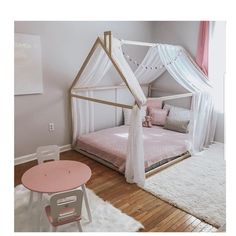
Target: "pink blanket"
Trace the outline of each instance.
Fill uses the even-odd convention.
[[[118,168],[123,173],[125,166],[126,153],[127,147],[128,132],[129,126],[120,126],[118,127],[110,128],[84,135],[79,138],[77,142],[77,147],[87,152],[97,156],[111,163]],[[185,152],[189,150],[188,134],[185,134],[163,129],[162,127],[158,126],[154,126],[151,128],[143,128],[144,154],[145,152],[145,168],[165,159],[183,154]]]

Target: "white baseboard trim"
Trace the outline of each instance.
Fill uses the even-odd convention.
[[[14,165],[17,165],[25,163],[31,161],[36,160],[36,153],[31,153],[33,154],[23,155],[25,156],[16,157],[14,161]],[[67,144],[67,145],[60,146],[60,153],[71,150],[72,148],[71,149],[71,144]]]

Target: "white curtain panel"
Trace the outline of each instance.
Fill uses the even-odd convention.
[[[112,55],[116,62],[119,67],[120,71],[122,72],[125,77],[130,90],[134,97],[136,102],[140,106],[144,105],[146,102],[146,96],[145,96],[141,87],[134,73],[127,62],[122,52],[121,43],[122,45],[121,41],[113,37],[112,40]]]
[[[136,183],[141,186],[144,184],[145,180],[144,154],[143,147],[142,125],[141,116],[141,107],[146,104],[146,98],[140,85],[138,81],[126,60],[123,55],[121,47],[121,41],[113,37],[112,42],[112,55],[122,73],[125,77],[130,90],[134,97],[136,102],[139,106],[135,105],[132,110],[131,119],[131,124],[130,126],[127,147],[127,152],[125,173],[126,181],[132,183]]]
[[[95,51],[85,69],[81,75],[78,81],[75,85],[74,88],[88,87],[92,87],[98,85],[111,66],[111,62],[104,51],[100,45]],[[94,106],[93,102],[86,101],[80,99],[72,98],[71,102],[72,112],[72,117],[73,139],[73,145],[75,145],[77,139],[80,135],[95,131],[94,130]],[[79,94],[85,96],[89,97],[93,97],[93,91],[90,90]]]
[[[190,129],[192,140],[192,148],[193,153],[201,151],[203,147],[209,145],[213,138],[213,133],[210,131],[215,129],[215,123],[211,121],[215,120],[214,119],[212,94],[213,90],[209,83],[207,78],[196,65],[185,50],[182,47],[169,45],[159,45],[158,48],[160,57],[165,66],[167,70],[175,80],[187,90],[193,93],[193,97],[192,106],[193,113],[191,123],[192,128]],[[172,61],[178,54],[180,50],[181,53],[176,60]]]
[[[144,158],[143,137],[143,133],[142,122],[141,113],[139,108],[136,104],[132,110],[131,117],[131,124],[129,128],[129,132],[127,148],[127,153],[126,164],[125,173],[126,181],[130,183],[136,183],[140,186],[143,186],[145,182],[145,177]]]
[[[150,47],[142,62],[138,67],[135,72],[135,75],[138,80],[140,84],[148,84],[152,82],[158,78],[162,73],[166,71],[166,69],[162,62],[158,52],[158,47],[156,46],[152,47]],[[148,65],[149,66],[148,68],[144,67]]]

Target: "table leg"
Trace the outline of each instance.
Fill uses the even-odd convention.
[[[41,208],[43,207],[42,202],[43,193],[38,193],[38,206],[37,206],[39,214],[37,222],[37,230],[40,231],[41,219],[43,209]]]
[[[85,203],[88,216],[90,222],[92,222],[92,218],[90,209],[87,195],[86,188],[85,184],[84,184],[81,186],[84,194]]]

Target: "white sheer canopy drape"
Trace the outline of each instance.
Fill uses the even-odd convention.
[[[212,140],[213,142],[213,134],[209,131],[214,128],[214,122],[212,122],[214,114],[213,113],[212,89],[206,77],[190,58],[187,52],[182,48],[177,46],[167,45],[159,45],[158,48],[160,57],[163,63],[170,74],[178,83],[193,94],[192,109],[193,111],[190,130],[192,138],[192,144],[193,152],[197,152],[201,150],[205,146],[209,145]],[[180,51],[181,53],[174,62],[173,60]],[[172,61],[172,63],[168,63]]]
[[[147,84],[152,82],[158,78],[162,73],[166,71],[165,67],[164,67],[158,52],[158,47],[156,46],[149,49],[142,62],[136,70],[135,73],[135,75],[138,80],[140,84]],[[145,69],[145,65],[149,65],[149,68],[150,69]],[[151,70],[150,68],[151,66],[152,68]]]
[[[91,102],[82,100],[72,97],[71,101],[72,113],[73,138],[73,145],[79,136],[94,131],[94,104]],[[91,57],[90,62],[86,67],[75,86],[75,88],[84,87],[94,86],[98,85],[106,73],[107,73],[111,66],[111,62],[107,56],[104,50],[99,46],[95,51],[92,58]],[[81,94],[88,97],[93,97],[93,91],[89,90],[91,91],[86,91]]]
[[[125,77],[130,90],[134,97],[136,102],[139,106],[135,105],[132,110],[131,119],[132,120],[131,125],[129,129],[129,133],[127,147],[127,153],[126,162],[125,175],[127,182],[134,183],[141,185],[143,185],[145,181],[144,153],[143,144],[143,135],[141,115],[141,108],[146,102],[146,98],[139,83],[134,74],[123,55],[121,47],[121,42],[113,37],[113,42],[112,55],[120,69]]]
[[[193,94],[192,107],[193,112],[190,127],[190,134],[192,146],[192,152],[198,152],[204,147],[209,145],[213,141],[215,126],[216,124],[215,119],[215,115],[213,111],[213,105],[212,94],[213,90],[208,80],[205,75],[189,55],[182,47],[163,44],[158,44],[155,46],[150,48],[142,62],[135,72],[135,74],[140,84],[150,83],[155,80],[166,70],[170,73],[171,77],[177,81],[182,86]],[[145,65],[149,65],[149,69],[145,69]]]
[[[127,152],[125,174],[127,181],[143,185],[145,181],[144,152],[143,141],[143,133],[141,121],[141,108],[146,102],[146,98],[141,88],[140,84],[147,84],[152,82],[162,74],[166,69],[174,79],[187,90],[193,93],[191,129],[190,128],[193,153],[199,151],[213,140],[214,133],[211,132],[213,125],[213,114],[212,89],[205,77],[185,50],[178,46],[159,44],[149,49],[142,62],[134,73],[123,56],[122,47],[122,42],[116,38],[112,38],[112,57],[123,76],[127,85],[135,100],[135,103],[132,110],[132,120],[129,132],[127,147]],[[112,64],[102,47],[98,47],[85,70],[83,72],[80,78],[74,87],[86,87],[98,85],[104,76],[109,70]],[[79,100],[81,99],[72,98],[73,135],[73,141],[75,144],[77,137],[84,133],[93,132],[94,129],[93,124],[94,119],[93,114],[93,103]],[[87,91],[82,95],[92,97],[92,92]],[[150,69],[146,69],[144,65],[149,65],[157,68]]]

